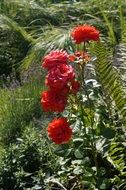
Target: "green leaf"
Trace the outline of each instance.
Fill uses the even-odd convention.
[[[111,139],[115,137],[116,133],[116,131],[114,129],[110,128],[106,127],[108,128],[104,128],[102,131],[102,136],[108,139]]]
[[[83,173],[83,171],[81,167],[79,166],[77,166],[73,171],[73,173],[77,175]]]
[[[79,159],[82,158],[83,158],[83,156],[79,149],[77,149],[74,153],[75,157]]]
[[[82,164],[82,160],[73,160],[71,163],[74,165],[78,165]]]
[[[55,154],[56,154],[61,157],[66,157],[71,153],[72,149],[65,149],[62,147],[60,147],[55,150]]]
[[[85,141],[81,138],[76,138],[72,140],[74,141],[73,142],[76,147],[78,147],[83,144],[83,141]]]

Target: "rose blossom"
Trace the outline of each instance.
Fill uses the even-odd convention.
[[[79,44],[83,42],[94,41],[98,41],[99,39],[99,32],[95,27],[88,25],[81,25],[76,27],[72,30],[71,34],[71,38],[72,37],[76,44]]]
[[[41,95],[41,104],[43,108],[44,111],[49,112],[47,111],[54,112],[60,112],[64,111],[65,107],[67,103],[67,94],[61,94],[61,93],[59,94],[54,91],[43,91]]]
[[[45,83],[46,85],[50,87],[50,89],[53,89],[58,90],[63,89],[63,87],[67,85],[67,83],[73,80],[75,76],[74,70],[72,66],[71,65],[67,65],[63,64],[61,65],[60,65],[53,69],[51,69],[46,78]]]
[[[72,129],[69,127],[70,125],[67,120],[66,118],[62,117],[58,119],[54,119],[51,123],[50,122],[47,129],[48,135],[53,142],[57,144],[61,144],[66,143],[71,139],[72,133]]]
[[[52,51],[47,55],[44,57],[42,61],[43,61],[42,67],[45,68],[49,70],[59,65],[63,64],[67,64],[68,55],[66,51],[60,50],[55,50],[53,51]]]

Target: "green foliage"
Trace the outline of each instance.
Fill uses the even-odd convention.
[[[126,97],[119,74],[112,66],[111,62],[108,60],[111,58],[109,53],[108,52],[107,48],[101,43],[98,43],[94,45],[93,50],[94,55],[96,55],[96,60],[95,64],[96,72],[99,78],[99,80],[102,85],[104,89],[104,91],[107,95],[107,99],[108,103],[109,104],[113,105],[113,100],[118,110],[123,118],[124,124],[125,126],[126,110],[125,108],[126,104]]]
[[[79,189],[102,190],[114,188],[114,185],[121,190],[121,186],[125,188],[125,169],[126,165],[125,158],[125,134],[118,130],[118,114],[112,115],[109,114],[106,99],[104,99],[101,86],[94,80],[86,80],[86,88],[87,88],[90,100],[85,99],[83,100],[84,112],[82,113],[78,110],[70,108],[70,112],[65,112],[64,116],[70,118],[72,129],[73,127],[74,136],[73,141],[66,145],[60,145],[56,150],[56,154],[61,157],[60,164],[60,169],[57,176],[62,183],[65,184],[68,189],[74,187],[75,189]],[[90,128],[92,118],[94,122],[93,125],[93,137]],[[95,146],[95,150],[93,150],[92,145],[92,137],[94,143],[96,142]],[[76,107],[76,103],[73,99],[72,106]],[[89,107],[89,101],[90,101],[92,113],[90,112]],[[83,113],[83,121],[84,125],[80,121],[82,118]],[[97,154],[95,159],[94,154]],[[120,141],[123,142],[121,145]],[[71,114],[71,109],[73,111]],[[119,125],[121,126],[121,121]]]
[[[42,112],[41,113],[41,108],[39,100],[40,100],[40,93],[42,89],[42,85],[41,81],[32,79],[29,79],[31,80],[24,85],[23,86],[19,86],[15,89],[0,89],[0,136],[0,140],[7,144],[15,141],[15,138],[19,136],[21,132],[28,123],[34,119],[34,117],[39,117]]]
[[[113,118],[108,113],[106,102],[102,98],[102,93],[101,86],[94,80],[88,80],[86,83],[91,103],[92,103],[92,116],[95,116],[94,131],[96,144],[97,160],[94,160],[91,142],[92,136],[90,133],[90,122],[91,114],[89,110],[87,98],[84,102],[85,110],[84,118],[86,126],[86,131],[84,126],[79,122],[78,118],[79,114],[78,110],[74,109],[70,120],[74,133],[74,139],[68,144],[61,145],[58,147],[51,145],[45,134],[45,127],[47,124],[44,118],[38,120],[35,125],[36,129],[34,127],[31,123],[28,127],[26,125],[22,135],[16,139],[15,143],[11,144],[9,148],[6,148],[5,154],[3,151],[3,158],[0,167],[0,188],[11,190],[12,189],[24,189],[28,188],[35,189],[40,188],[46,189],[61,188],[58,183],[59,182],[68,189],[74,187],[75,190],[81,189],[83,188],[91,190],[102,190],[109,189],[116,186],[121,190],[121,188],[125,188],[125,169],[126,165],[125,160],[125,135],[117,134],[116,122],[118,125],[118,121],[117,117],[112,123]],[[96,171],[95,162],[97,162],[99,170],[96,176]],[[65,117],[70,114],[69,111],[64,113]],[[123,143],[119,143],[120,139]],[[40,127],[43,127],[42,132]]]
[[[51,147],[46,139],[42,139],[42,136],[40,136],[38,131],[30,124],[29,126],[25,127],[25,129],[21,138],[17,138],[16,143],[17,144],[11,144],[10,147],[5,150],[0,167],[0,189],[7,190],[14,190],[19,189],[21,190],[30,188],[31,189],[45,189],[45,184],[44,179],[49,176],[55,171],[57,167],[56,163],[56,159],[54,155],[52,155],[51,151]],[[44,136],[44,129],[42,129],[43,133]]]
[[[44,32],[36,41],[35,45],[29,50],[27,55],[26,56],[22,61],[22,64],[20,68],[21,70],[26,69],[28,69],[32,62],[34,62],[36,60],[39,64],[42,57],[45,54],[50,51],[54,49],[67,49],[72,46],[72,43],[69,37],[69,33],[67,29],[63,28],[56,28],[52,27],[51,26],[50,31]]]
[[[1,31],[0,36],[1,41],[0,44],[0,75],[6,74],[7,75],[8,75],[14,71],[12,70],[17,70],[20,64],[19,63],[26,54],[27,54],[28,48],[29,43],[26,41],[24,39],[20,34],[12,31],[3,30],[5,31]],[[17,78],[19,78],[19,72],[17,72]]]
[[[31,1],[25,1],[27,0],[19,1],[20,0],[12,1],[14,0],[9,1],[3,0],[1,3],[0,15],[1,31],[0,54],[2,59],[2,69],[0,74],[4,73],[8,74],[12,72],[12,68],[18,69],[22,62],[27,69],[31,62],[36,62],[36,58],[41,56],[45,53],[44,46],[46,50],[50,47],[50,39],[54,45],[51,45],[54,49],[58,47],[67,47],[58,44],[59,40],[63,44],[66,39],[67,35],[65,36],[68,32],[67,32],[71,25],[88,23],[93,25],[100,29],[104,36],[108,36],[113,38],[109,38],[109,42],[116,44],[120,39],[120,38],[124,39],[124,37],[121,37],[125,30],[124,27],[124,21],[123,17],[125,13],[123,8],[124,6],[122,2],[119,7],[118,7],[116,2],[112,4],[114,6],[110,6],[110,3],[106,0],[103,4],[100,0],[100,5],[99,7],[99,1],[83,1],[71,3],[70,1],[66,3],[54,3],[50,1],[37,0]],[[107,33],[106,24],[109,29],[109,33]],[[118,19],[118,15],[113,12],[118,12],[120,16]],[[56,35],[59,34],[57,42]],[[5,35],[6,37],[6,44],[5,41]],[[108,12],[108,6],[110,10]],[[117,25],[118,22],[118,27],[115,28]],[[56,28],[59,27],[59,30]]]
[[[1,158],[0,163],[0,189],[7,190],[22,189],[61,189],[62,185],[68,189],[76,189],[100,190],[115,189],[124,190],[126,186],[125,178],[126,174],[125,135],[124,127],[126,123],[126,100],[124,84],[122,83],[121,78],[125,81],[125,73],[122,74],[122,66],[115,68],[112,64],[115,66],[115,56],[119,54],[119,60],[123,59],[123,72],[125,69],[125,44],[116,45],[119,43],[125,43],[126,26],[125,17],[125,2],[120,0],[116,1],[100,0],[76,1],[28,0],[1,0],[0,3],[0,60],[0,75],[4,73],[7,75],[16,69],[17,74],[17,78],[21,79],[22,84],[11,89],[11,82],[8,88],[0,88],[0,154]],[[92,48],[92,54],[97,56],[94,62],[97,76],[94,73],[93,78],[99,78],[99,83],[95,80],[87,80],[85,85],[89,98],[82,92],[79,97],[84,109],[83,112],[80,106],[77,110],[77,104],[76,99],[69,99],[71,104],[62,115],[70,117],[70,122],[74,132],[74,137],[69,144],[61,145],[58,148],[50,144],[45,134],[45,126],[47,126],[47,117],[50,121],[51,116],[50,114],[45,117],[41,117],[42,113],[40,105],[40,94],[42,90],[42,85],[43,79],[38,71],[34,73],[29,69],[30,80],[23,82],[25,75],[19,76],[19,73],[30,67],[34,70],[39,67],[40,62],[43,55],[56,48],[65,49],[70,53],[75,49],[69,35],[70,29],[74,25],[87,23],[92,24],[101,31],[101,39],[106,42],[109,47],[107,50],[103,43],[96,43]],[[109,50],[113,51],[114,56],[112,56]],[[116,47],[120,50],[117,54]],[[116,71],[120,68],[120,73]],[[0,83],[4,84],[2,79]],[[42,131],[39,130],[43,127]],[[92,66],[89,71],[93,68]]]

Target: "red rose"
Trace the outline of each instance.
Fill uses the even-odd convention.
[[[51,88],[50,91],[51,92],[54,94],[57,94],[57,96],[62,97],[67,97],[69,93],[70,89],[70,86],[64,85],[66,86],[62,86],[64,87],[60,89]]]
[[[50,123],[49,124],[47,129],[48,135],[53,142],[57,144],[61,144],[66,143],[71,139],[72,134],[72,130],[69,126],[69,124],[66,118],[60,117],[62,118],[56,119],[55,119]]]
[[[64,64],[60,65],[53,69],[51,69],[46,78],[45,83],[48,86],[53,90],[53,89],[58,90],[63,89],[63,87],[67,85],[67,83],[73,80],[75,76],[74,70],[72,66],[71,65],[67,65]]]
[[[71,82],[71,93],[76,94],[78,91],[80,87],[80,83],[79,82],[74,80],[74,81]]]
[[[59,93],[61,94],[59,94],[53,91],[43,91],[41,95],[41,103],[44,111],[49,112],[47,111],[56,112],[60,112],[64,111],[65,107],[67,103],[67,97],[65,93],[63,94]]]
[[[66,51],[60,50],[56,50],[52,51],[47,55],[43,58],[43,62],[42,67],[47,69],[49,70],[59,65],[63,64],[67,64],[68,55]]]
[[[80,44],[82,42],[86,42],[91,40],[92,41],[98,41],[99,39],[99,32],[95,27],[88,25],[81,25],[83,26],[79,26],[75,27],[71,33],[71,35],[76,44]]]

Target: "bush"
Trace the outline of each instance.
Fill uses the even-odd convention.
[[[40,135],[39,131],[38,131],[34,128],[32,124],[30,124],[30,125],[26,127],[21,138],[17,138],[15,144],[11,144],[9,148],[6,149],[0,166],[0,189],[7,190],[12,190],[19,189],[21,190],[26,188],[41,189],[45,189],[45,178],[46,178],[51,175],[55,172],[57,171],[57,164],[56,157],[51,151],[52,149],[44,135],[44,129],[42,130],[43,132],[43,136]]]

